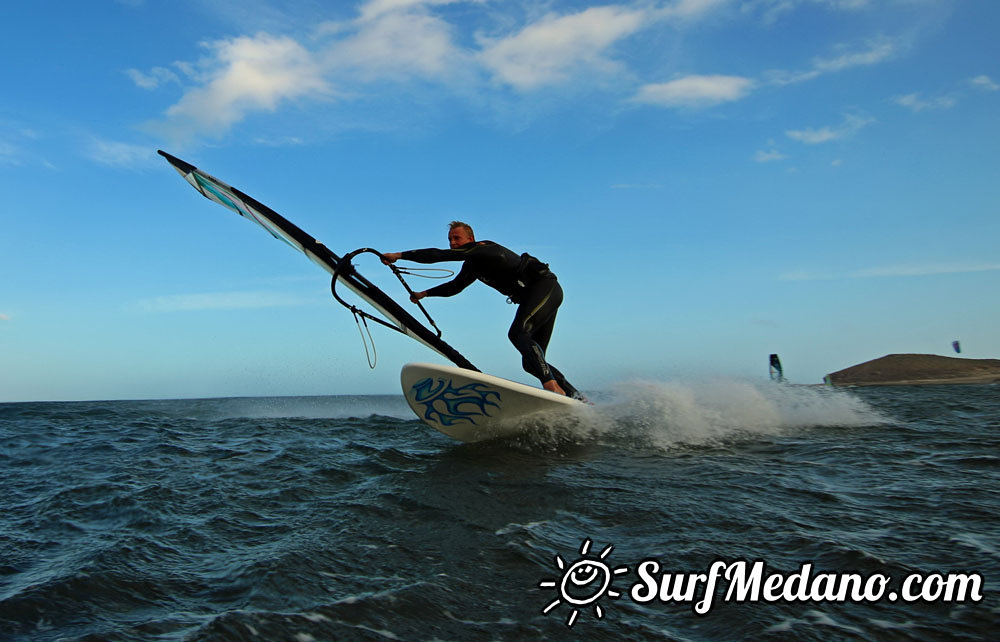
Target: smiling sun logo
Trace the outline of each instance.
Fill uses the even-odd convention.
[[[602,619],[604,615],[603,609],[596,602],[605,595],[615,599],[619,598],[621,593],[612,589],[614,576],[629,572],[627,567],[618,567],[612,570],[604,561],[614,548],[610,544],[597,555],[589,553],[592,542],[588,537],[582,543],[580,550],[581,558],[568,566],[561,556],[556,555],[555,562],[562,575],[558,580],[542,580],[538,586],[544,589],[555,589],[559,594],[541,612],[547,614],[564,602],[570,605],[572,610],[566,622],[567,627],[573,627],[581,609],[592,605],[595,618]]]

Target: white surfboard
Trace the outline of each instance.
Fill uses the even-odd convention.
[[[401,369],[401,382],[404,395],[410,407],[424,423],[455,439],[466,442],[474,442],[519,434],[530,428],[534,421],[543,419],[548,413],[563,414],[586,406],[582,402],[538,388],[486,374],[451,366],[426,363],[408,363]]]

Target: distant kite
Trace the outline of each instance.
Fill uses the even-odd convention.
[[[952,346],[955,352],[957,353],[961,353],[960,342],[956,340],[952,342]]]

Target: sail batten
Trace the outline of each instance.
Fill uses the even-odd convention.
[[[190,164],[161,150],[157,152],[164,157],[192,187],[209,200],[215,202],[262,227],[270,234],[301,253],[337,279],[391,322],[399,331],[431,348],[460,367],[472,370],[478,370],[462,355],[404,309],[394,300],[355,270],[346,271],[337,269],[342,259],[324,245],[273,210],[233,187]]]

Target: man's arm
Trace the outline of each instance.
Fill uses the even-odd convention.
[[[417,299],[427,296],[444,297],[449,297],[459,293],[476,280],[472,270],[468,268],[468,264],[463,264],[462,268],[454,279],[417,294],[421,295]]]
[[[444,249],[430,248],[398,252],[382,253],[382,263],[389,264],[401,259],[425,264],[447,261],[464,261],[477,246],[470,244],[470,246],[456,249]],[[448,282],[420,292],[416,292],[410,297],[411,301],[416,302],[428,296],[449,297],[459,293],[476,280],[476,276],[468,267],[468,263],[464,263],[462,268],[456,278]]]
[[[455,249],[446,249],[430,248],[405,251],[400,253],[400,259],[426,264],[448,261],[464,261],[469,257],[470,253],[477,249],[477,245],[471,245]]]
[[[384,263],[389,264],[401,259],[425,264],[449,261],[465,261],[471,253],[477,250],[481,244],[471,244],[455,249],[447,249],[429,248],[397,252],[384,253],[381,255]]]

